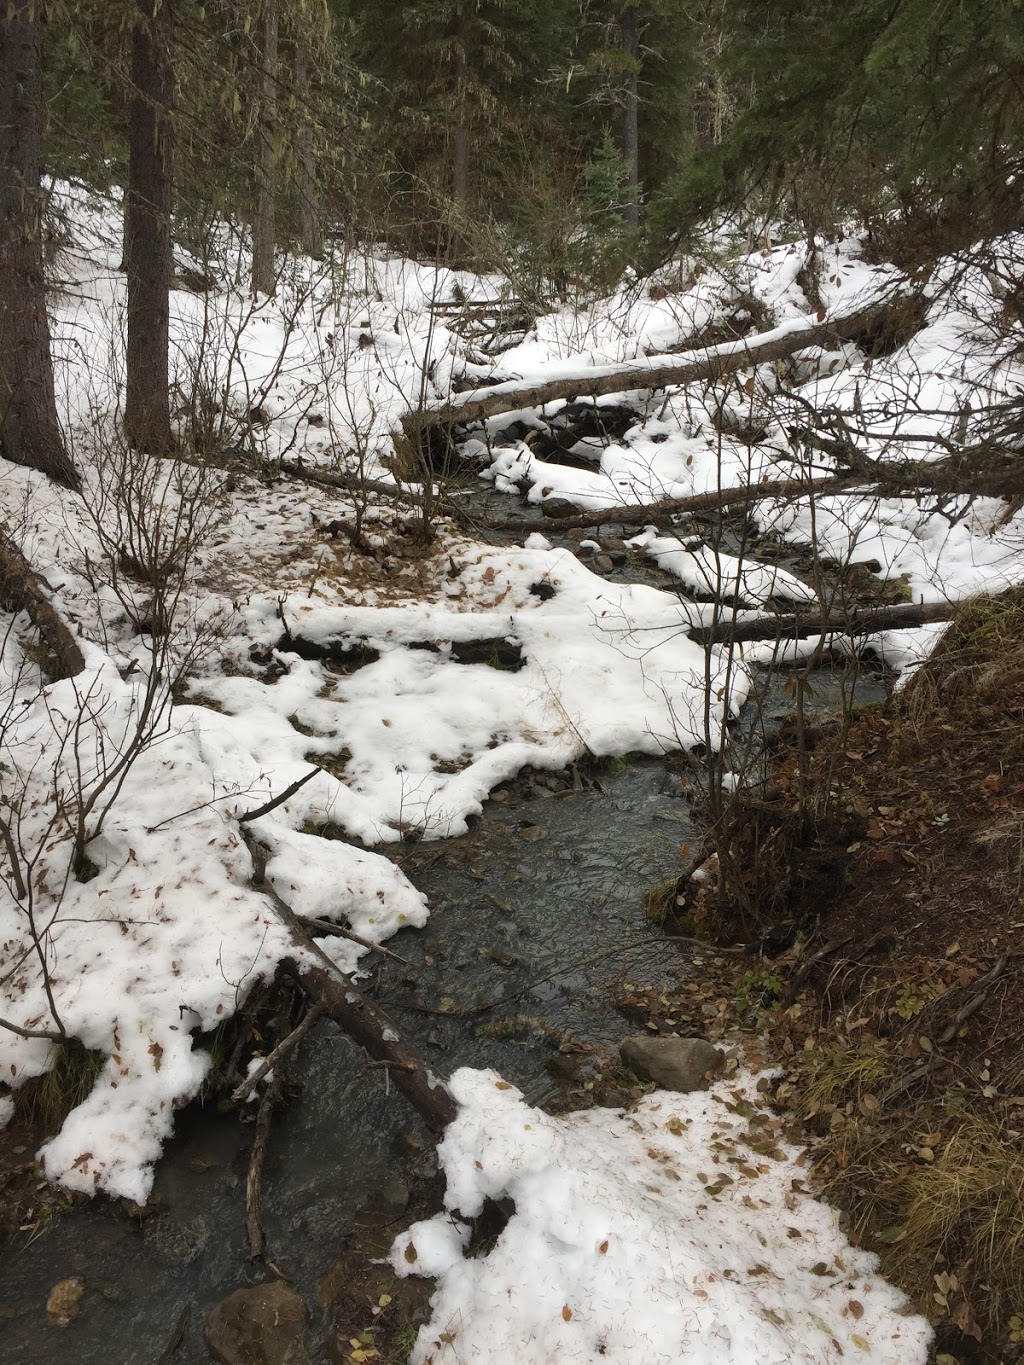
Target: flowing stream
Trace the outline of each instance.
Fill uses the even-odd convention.
[[[604,768],[574,785],[542,775],[489,802],[478,827],[463,838],[412,847],[401,859],[412,880],[431,898],[432,918],[424,931],[405,930],[388,944],[408,965],[381,960],[371,964],[373,993],[443,1073],[464,1065],[494,1066],[538,1103],[553,1089],[551,1032],[614,1044],[630,1030],[612,1007],[604,983],[626,969],[648,983],[700,969],[691,956],[661,941],[645,916],[643,893],[653,882],[676,871],[695,833],[677,762],[642,760]],[[193,1107],[179,1115],[175,1136],[158,1167],[151,1212],[140,1218],[106,1202],[48,1217],[35,1237],[13,1243],[0,1257],[0,1361],[21,1365],[156,1365],[184,1305],[192,1312],[173,1365],[206,1365],[209,1359],[201,1331],[206,1311],[230,1291],[266,1278],[247,1256],[244,1232],[245,1181],[252,1130],[231,1114]],[[311,1307],[315,1339],[327,1338],[332,1325],[317,1307],[317,1291],[358,1211],[369,1202],[392,1211],[396,1230],[403,1223],[410,1153],[430,1150],[416,1115],[335,1026],[324,1022],[310,1036],[290,1071],[289,1101],[274,1123],[264,1178],[263,1214],[269,1253]],[[86,1290],[78,1316],[65,1328],[49,1321],[45,1302],[54,1284],[72,1275],[84,1279]],[[814,681],[814,709],[834,712],[851,674],[824,669]],[[769,723],[792,707],[775,681],[760,693],[761,714]],[[883,694],[882,680],[860,673],[856,698],[867,702]],[[652,581],[650,565],[631,565],[615,572]],[[489,1011],[467,1016],[465,1009],[486,1004]]]

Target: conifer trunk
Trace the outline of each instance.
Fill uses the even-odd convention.
[[[459,211],[466,212],[469,200],[469,134],[465,93],[467,70],[466,50],[460,26],[455,38],[456,48],[454,78],[455,89],[454,94],[455,104],[451,135],[452,198]]]
[[[272,295],[276,292],[274,251],[275,243],[274,138],[277,109],[278,46],[278,0],[265,0],[263,16],[262,69],[256,199],[253,227],[252,292]]]
[[[297,151],[297,178],[301,217],[301,243],[303,251],[314,259],[321,260],[323,253],[323,238],[316,182],[316,161],[313,142],[313,132],[307,111],[302,111]],[[308,45],[304,34],[296,38],[294,58],[294,79],[296,94],[299,99],[308,103],[309,78],[308,73]]]
[[[41,40],[40,6],[31,0],[14,0],[0,7],[0,453],[11,461],[37,470],[75,489],[79,486],[78,475],[68,457],[57,417],[42,255],[42,195],[40,181]]]
[[[130,445],[152,454],[166,454],[172,449],[168,375],[169,293],[173,271],[171,209],[173,71],[171,64],[173,29],[173,0],[138,0],[131,43],[132,83],[128,128],[129,164],[125,210],[124,263],[127,274],[128,322],[124,432]]]
[[[630,4],[621,14],[621,36],[623,49],[630,61],[624,92],[621,150],[625,167],[625,183],[628,193],[623,212],[627,222],[634,227],[639,225],[639,35],[636,9]]]

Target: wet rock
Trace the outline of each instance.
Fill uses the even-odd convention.
[[[210,1239],[211,1229],[208,1219],[201,1214],[191,1218],[173,1214],[166,1214],[161,1217],[149,1220],[144,1225],[143,1236],[157,1257],[167,1265],[188,1265],[198,1257]]]
[[[644,1076],[663,1088],[684,1093],[706,1088],[709,1076],[718,1075],[724,1069],[725,1055],[705,1039],[695,1038],[657,1038],[642,1035],[628,1038],[619,1046],[622,1062],[639,1075]]]
[[[54,1324],[61,1327],[67,1327],[78,1314],[85,1287],[83,1279],[77,1277],[71,1277],[58,1282],[51,1291],[47,1301],[46,1310],[49,1317]]]
[[[389,1211],[401,1213],[408,1204],[410,1196],[409,1186],[401,1176],[395,1174],[386,1179],[380,1189],[380,1200],[383,1208]]]
[[[594,555],[590,562],[590,566],[595,572],[606,573],[611,572],[615,567],[614,561],[610,555],[603,553]]]
[[[301,1297],[281,1280],[270,1283],[237,1290],[212,1308],[205,1322],[205,1339],[213,1359],[224,1365],[313,1365],[305,1340],[308,1311]]]
[[[578,511],[576,504],[566,499],[557,497],[548,497],[541,504],[541,515],[548,518],[558,518],[574,516]]]

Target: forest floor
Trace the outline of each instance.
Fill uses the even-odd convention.
[[[816,730],[809,756],[784,737],[773,756],[773,800],[744,821],[737,854],[748,891],[768,877],[791,888],[781,915],[800,936],[780,955],[712,960],[725,1030],[758,1042],[785,1070],[774,1096],[812,1133],[813,1183],[844,1215],[850,1240],[879,1252],[885,1272],[934,1323],[936,1356],[961,1361],[1019,1359],[1024,1353],[1024,1232],[1019,1215],[1024,1187],[1024,675],[1024,622],[1019,594],[994,607],[978,607],[964,615],[929,661],[892,700]],[[650,1031],[685,1033],[700,1026],[704,994],[667,995],[638,988],[625,992],[622,1004]],[[693,910],[726,928],[736,911],[736,886],[702,888]],[[813,812],[795,834],[791,812],[802,807]],[[831,881],[830,895],[820,896],[823,869]]]

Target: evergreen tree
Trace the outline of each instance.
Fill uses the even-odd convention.
[[[718,72],[736,90],[752,91],[746,107],[718,150],[695,160],[677,180],[663,206],[663,218],[694,222],[721,205],[739,205],[758,193],[767,211],[794,210],[808,231],[831,227],[847,214],[876,219],[896,208],[907,215],[940,216],[966,240],[1019,222],[1017,179],[1022,163],[1024,122],[1024,30],[1020,0],[975,0],[970,4],[934,4],[929,0],[812,0],[727,0],[728,32]]]
[[[169,291],[173,272],[171,223],[172,191],[171,170],[174,11],[172,0],[136,0],[131,35],[131,93],[128,124],[128,180],[125,201],[124,261],[127,278],[128,316],[124,426],[126,439],[140,450],[163,455],[171,449],[168,376]]]
[[[66,452],[57,416],[43,271],[41,223],[43,199],[40,182],[40,152],[42,11],[38,0],[10,0],[0,11],[0,450],[7,459],[38,470],[71,487],[79,487],[78,476]]]

